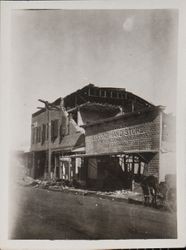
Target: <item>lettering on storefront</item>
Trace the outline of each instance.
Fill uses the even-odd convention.
[[[97,134],[93,136],[92,140],[94,141],[92,142],[99,142],[106,141],[109,143],[116,143],[120,141],[121,140],[127,140],[137,138],[142,135],[143,135],[148,132],[146,131],[145,131],[143,126],[137,126],[139,127],[124,128],[113,130],[102,133]]]
[[[160,146],[160,123],[159,116],[154,117],[154,119],[148,118],[151,120],[146,120],[145,122],[139,121],[141,123],[137,123],[137,120],[134,121],[135,124],[126,126],[123,121],[114,121],[110,124],[102,124],[94,128],[90,127],[87,129],[87,133],[85,139],[86,146],[86,150],[87,154],[96,154],[113,153],[127,151],[137,151],[158,150]],[[113,130],[113,125],[115,127]]]

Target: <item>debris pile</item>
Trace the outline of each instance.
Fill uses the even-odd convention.
[[[36,188],[39,187],[45,189],[55,190],[59,191],[65,189],[69,189],[71,187],[76,186],[78,185],[73,185],[73,183],[68,180],[60,180],[62,179],[56,180],[44,180],[34,179],[28,176],[24,176],[20,181],[19,179],[18,184],[25,186],[32,186]],[[78,187],[80,187],[79,185]]]
[[[123,189],[112,191],[103,191],[89,190],[84,187],[79,183],[75,183],[74,181],[70,182],[69,180],[61,180],[63,179],[55,180],[44,180],[34,179],[30,177],[27,176],[22,178],[19,182],[20,185],[29,186],[33,186],[31,187],[38,188],[47,189],[53,191],[61,191],[72,192],[77,195],[77,194],[85,196],[86,195],[95,195],[100,197],[100,199],[105,198],[110,198],[113,200],[128,200],[129,203],[143,204],[144,200],[143,194],[140,185],[135,185],[133,191]],[[172,182],[170,186],[169,181],[160,184],[160,191],[162,191],[158,194],[157,199],[158,207],[167,209],[171,211],[175,211],[176,209],[176,193],[175,189],[172,184]],[[160,197],[161,194],[164,197]]]
[[[34,179],[30,177],[27,176],[23,178],[19,184],[26,186],[31,186],[35,188],[39,188],[46,189],[54,191],[71,191],[75,193],[75,194],[88,195],[95,194],[103,198],[105,197],[109,197],[113,199],[128,199],[129,197],[133,197],[139,195],[139,193],[127,190],[121,189],[123,190],[109,191],[98,191],[88,190],[78,183],[67,181],[69,180],[60,180],[62,179],[56,180],[44,180]]]
[[[101,196],[107,196],[118,199],[118,198],[121,199],[128,199],[128,197],[133,193],[132,191],[121,189],[123,190],[118,190],[110,192],[98,192],[100,191],[96,192],[96,193]]]

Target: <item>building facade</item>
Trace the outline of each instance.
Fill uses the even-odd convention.
[[[175,173],[175,160],[170,163],[169,158],[175,159],[175,126],[174,118],[164,113],[163,107],[159,106],[157,107],[132,93],[128,92],[124,89],[112,88],[100,88],[90,84],[83,88],[74,92],[63,98],[59,98],[52,103],[45,103],[45,107],[38,111],[32,114],[31,143],[31,149],[29,155],[29,164],[32,177],[44,179],[48,178],[63,179],[71,181],[77,180],[89,188],[106,189],[110,187],[117,188],[120,186],[128,188],[131,186],[131,180],[138,174],[156,175],[161,181],[167,173]]]
[[[90,159],[94,159],[95,163],[94,166],[92,166],[91,161],[88,165],[88,172],[92,172],[91,168],[94,167],[94,178],[97,178],[95,171],[99,174],[99,168],[102,168],[102,172],[107,172],[108,165],[117,165],[122,168],[123,172],[133,177],[137,176],[139,174],[152,175],[157,177],[162,182],[167,174],[176,174],[176,159],[175,155],[176,151],[175,144],[175,121],[173,117],[169,116],[164,113],[164,108],[160,106],[149,108],[136,112],[132,112],[115,117],[95,122],[85,125],[85,136],[86,154],[89,155]],[[103,164],[97,164],[103,158],[108,160],[103,168]],[[89,178],[92,178],[90,173]]]

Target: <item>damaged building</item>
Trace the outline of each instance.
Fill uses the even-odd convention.
[[[164,107],[154,105],[136,95],[121,88],[103,88],[90,84],[78,90],[63,98],[59,98],[52,103],[45,102],[45,106],[38,111],[32,114],[31,137],[31,147],[30,151],[27,155],[27,164],[31,177],[39,179],[56,179],[67,180],[73,183],[79,183],[80,186],[92,189],[106,190],[124,188],[132,188],[132,181],[142,174],[158,176],[159,180],[163,180],[166,174],[175,174],[176,169],[175,154],[175,117],[169,115],[164,112]]]

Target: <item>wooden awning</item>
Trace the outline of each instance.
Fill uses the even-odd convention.
[[[140,151],[132,150],[134,151],[130,151],[116,152],[108,153],[92,154],[79,154],[69,155],[70,158],[75,158],[90,157],[108,156],[111,155],[115,156],[117,155],[132,154],[137,154],[139,155],[144,153],[148,154],[157,153],[160,151],[156,150],[144,150]]]

